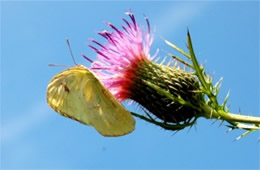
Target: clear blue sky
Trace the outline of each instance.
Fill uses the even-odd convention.
[[[231,168],[259,169],[260,156],[259,145],[259,132],[255,132],[237,142],[232,141],[243,132],[238,130],[225,134],[228,128],[218,122],[203,119],[199,119],[197,125],[190,130],[186,129],[175,134],[143,121],[136,118],[136,130],[127,136],[116,138],[106,138],[100,135],[92,128],[63,117],[56,113],[47,106],[46,99],[46,87],[52,76],[65,68],[58,67],[47,67],[49,63],[73,65],[65,40],[68,36],[77,62],[89,66],[88,62],[79,55],[83,53],[95,60],[95,54],[87,47],[88,39],[93,38],[105,42],[95,32],[106,28],[104,21],[109,21],[118,27],[124,23],[120,20],[126,10],[131,8],[140,23],[144,25],[143,14],[148,16],[152,28],[155,32],[155,41],[151,48],[152,55],[157,48],[162,49],[158,56],[165,56],[164,50],[177,54],[163,43],[161,36],[186,49],[186,31],[189,26],[196,54],[200,62],[206,65],[207,72],[217,80],[223,76],[224,80],[220,96],[221,102],[229,89],[231,93],[228,103],[232,112],[237,113],[240,109],[243,114],[259,115],[259,2],[238,1],[222,2],[181,2],[173,1],[161,2],[153,1],[131,2],[109,1],[85,1],[71,2],[67,1],[45,2],[9,2],[3,1],[1,5],[1,137],[1,168],[82,168],[86,169],[105,168],[172,168],[214,169]],[[135,104],[127,108],[139,112]]]

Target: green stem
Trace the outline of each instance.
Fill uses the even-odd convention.
[[[237,122],[244,123],[255,124],[259,126],[260,128],[260,117],[247,116],[243,115],[236,114],[223,111],[224,110],[215,111],[217,110],[212,110],[212,108],[207,105],[204,106],[205,115],[202,115],[205,117],[209,119],[215,118],[216,119],[224,120],[230,122]]]

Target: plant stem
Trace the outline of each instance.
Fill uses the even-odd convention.
[[[217,110],[219,111],[214,110],[209,106],[205,104],[204,108],[205,114],[203,116],[209,119],[215,118],[216,119],[224,120],[230,122],[237,122],[253,124],[258,125],[260,128],[260,117],[248,116],[242,115],[226,112],[222,110]]]

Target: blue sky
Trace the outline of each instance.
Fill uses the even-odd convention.
[[[95,33],[106,28],[104,21],[108,21],[117,26],[123,25],[121,18],[126,10],[131,8],[140,24],[145,24],[143,13],[149,18],[151,26],[155,33],[155,40],[152,46],[151,53],[153,54],[157,48],[161,49],[159,56],[165,56],[164,50],[177,54],[163,43],[160,35],[186,50],[186,31],[189,26],[196,54],[200,62],[206,65],[206,70],[217,80],[224,76],[224,80],[219,100],[222,101],[229,89],[231,93],[228,103],[231,112],[237,113],[240,109],[243,114],[259,116],[259,1],[230,1],[226,2],[194,1],[183,2],[173,1],[143,1],[139,2],[103,1],[79,1],[13,2],[1,1],[1,124],[1,168],[82,168],[86,169],[107,168],[137,168],[204,169],[239,169],[260,169],[259,132],[255,132],[237,142],[232,141],[244,131],[237,130],[226,134],[227,127],[211,120],[199,119],[197,125],[190,130],[186,129],[175,134],[143,121],[136,118],[136,130],[127,136],[116,138],[106,138],[100,135],[92,128],[63,117],[56,113],[47,106],[46,99],[46,88],[49,80],[64,67],[48,67],[49,63],[73,65],[65,40],[68,36],[77,62],[89,67],[90,63],[79,55],[83,53],[95,60],[95,53],[88,48],[89,38],[94,38],[103,43],[105,41]],[[141,112],[135,105],[126,107],[137,112]]]

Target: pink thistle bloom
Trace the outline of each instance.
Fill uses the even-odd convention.
[[[122,26],[123,30],[118,30],[115,26],[108,22],[105,23],[115,31],[111,33],[105,31],[97,33],[106,39],[107,39],[107,44],[104,46],[96,41],[92,39],[91,41],[101,47],[99,50],[93,46],[89,45],[93,50],[97,52],[97,56],[98,60],[92,63],[91,69],[94,70],[98,77],[102,82],[112,93],[115,97],[122,101],[130,97],[131,90],[129,91],[133,85],[133,81],[132,80],[135,75],[134,71],[139,64],[141,62],[145,60],[151,60],[150,53],[150,47],[153,41],[153,37],[150,32],[150,26],[149,22],[147,18],[145,18],[148,28],[146,31],[141,29],[139,25],[137,24],[134,15],[130,12],[125,13],[131,18],[131,22],[128,22],[125,18],[121,19],[126,23],[126,26]]]
[[[192,73],[172,67],[165,66],[154,62],[152,60],[156,55],[150,57],[150,47],[153,40],[153,36],[150,31],[150,25],[148,19],[145,17],[147,25],[147,30],[143,30],[137,23],[132,12],[125,13],[131,18],[131,23],[125,19],[122,19],[125,23],[121,30],[117,28],[109,22],[105,23],[114,31],[112,32],[105,31],[97,33],[107,40],[107,44],[103,45],[92,39],[90,40],[99,47],[99,49],[91,45],[89,45],[97,54],[97,61],[92,61],[86,57],[84,57],[92,63],[91,69],[116,98],[122,101],[127,99],[131,99],[138,103],[163,121],[177,123],[183,121],[188,122],[197,114],[197,110],[194,109],[173,101],[165,96],[149,85],[149,83],[157,86],[169,92],[176,97],[180,97],[195,105],[201,104],[203,97],[198,93],[193,92],[199,90],[199,83]]]

